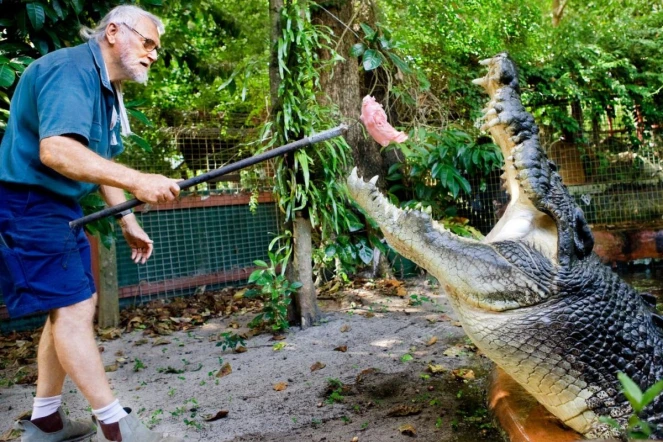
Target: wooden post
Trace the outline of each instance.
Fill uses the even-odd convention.
[[[98,248],[99,264],[99,283],[97,288],[98,296],[98,324],[100,328],[104,328],[115,327],[119,325],[119,293],[115,242],[114,241],[109,250],[101,243]]]

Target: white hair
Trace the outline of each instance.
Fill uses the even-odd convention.
[[[124,23],[131,27],[135,27],[142,18],[148,18],[153,22],[160,36],[165,32],[165,27],[162,21],[156,16],[136,6],[130,5],[121,5],[114,8],[99,22],[95,28],[90,28],[86,26],[82,26],[80,30],[80,35],[85,41],[93,39],[100,41],[104,38],[106,27],[111,23],[119,24]]]

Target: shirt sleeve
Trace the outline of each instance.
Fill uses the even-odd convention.
[[[93,123],[95,104],[99,101],[100,89],[95,73],[82,69],[74,59],[64,59],[42,69],[37,78],[36,85],[37,109],[39,121],[39,139],[68,134],[75,134],[81,136],[89,143],[90,137],[95,138],[95,130],[100,133],[101,127],[95,128]]]

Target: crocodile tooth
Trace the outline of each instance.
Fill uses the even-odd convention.
[[[472,80],[472,83],[483,87],[486,87],[487,83],[488,83],[486,78],[480,78]]]
[[[377,182],[379,178],[379,176],[377,175],[372,178],[371,179],[369,182],[370,184],[375,185],[376,185]]]
[[[480,60],[479,63],[481,65],[487,65],[491,64],[491,63],[493,59],[491,58],[487,58],[489,59]]]
[[[499,124],[500,124],[500,122],[499,118],[495,118],[490,121],[482,125],[480,129],[483,131],[487,131],[491,128]]]

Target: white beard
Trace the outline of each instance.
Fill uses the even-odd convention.
[[[145,68],[131,52],[131,48],[125,47],[120,54],[120,64],[124,72],[131,80],[141,84],[146,84],[148,80],[148,75],[147,68]]]

